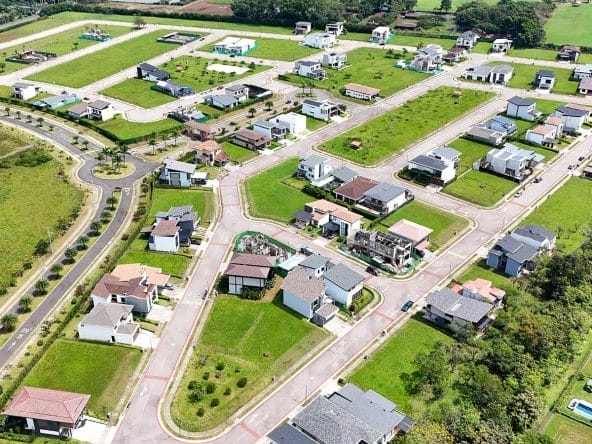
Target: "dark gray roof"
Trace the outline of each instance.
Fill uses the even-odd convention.
[[[305,158],[300,160],[301,165],[313,167],[319,164],[321,164],[329,160],[325,157],[315,154],[311,154]]]
[[[539,242],[546,240],[552,241],[556,238],[556,234],[539,225],[526,225],[517,229],[513,231],[523,236],[528,237]]]
[[[304,60],[305,61],[297,61],[296,64],[298,66],[306,66],[310,67],[312,66],[319,65],[319,62],[312,61],[308,61]]]
[[[356,177],[360,175],[356,172],[346,167],[342,167],[335,170],[331,173],[338,181],[346,183],[356,178]]]
[[[14,89],[15,88],[26,88],[34,86],[33,84],[22,82],[17,82],[12,85]]]
[[[193,205],[185,205],[181,206],[171,207],[168,212],[167,215],[173,217],[180,217],[192,212]]]
[[[426,303],[431,306],[448,315],[470,322],[475,323],[479,321],[491,311],[494,305],[489,303],[461,295],[448,288],[443,288],[432,293],[426,299]]]
[[[108,108],[110,105],[110,103],[106,101],[100,100],[96,100],[88,103],[88,106],[95,109],[102,110]]]
[[[423,155],[420,155],[410,160],[410,164],[411,163],[417,164],[437,171],[441,171],[445,170],[448,166],[444,161],[431,157]]]
[[[235,84],[237,85],[232,85],[225,87],[225,90],[230,91],[240,91],[246,88],[248,88],[246,85],[242,84]]]
[[[538,70],[536,74],[537,77],[550,77],[554,78],[556,76],[554,72],[549,70]]]
[[[348,291],[364,281],[364,277],[348,267],[343,264],[339,263],[327,270],[323,276],[326,280],[330,281],[339,287],[346,291]]]
[[[227,94],[220,94],[222,95],[217,95],[212,97],[218,102],[225,106],[229,106],[234,104],[237,103],[238,99],[237,100],[234,96]]]
[[[519,96],[514,96],[507,101],[517,106],[529,106],[536,103],[536,101],[532,99],[524,98],[523,98]]]
[[[404,188],[396,186],[387,182],[381,182],[369,190],[364,193],[364,196],[370,198],[383,202],[388,202],[394,199],[407,191]]]
[[[157,69],[156,67],[150,64],[146,63],[141,63],[138,67],[144,71],[153,71]]]
[[[170,78],[170,73],[166,71],[158,69],[153,69],[155,70],[150,71],[150,75],[158,79],[163,80]]]
[[[487,77],[492,71],[493,69],[494,68],[488,65],[481,65],[476,67],[475,67],[468,70],[468,71],[476,76],[483,77]]]
[[[509,74],[513,72],[515,70],[512,66],[504,64],[500,64],[493,67],[492,72],[496,73]]]
[[[516,128],[516,126],[515,122],[511,119],[504,116],[499,116],[499,115],[494,117],[489,121],[496,122],[506,128]]]
[[[310,222],[312,219],[312,213],[304,210],[300,210],[295,213],[294,212],[293,218],[299,221]]]
[[[303,261],[299,265],[303,267],[310,268],[315,270],[327,265],[331,259],[321,255],[317,254],[312,254],[314,255],[309,256]]]
[[[184,162],[173,160],[167,160],[163,163],[165,164],[165,168],[171,170],[185,172],[191,174],[195,172],[196,166],[197,165]]]
[[[62,103],[66,101],[72,100],[77,98],[77,96],[72,94],[59,94],[61,95],[57,95],[48,97],[41,99],[41,102],[45,103],[48,106],[54,106]]]
[[[323,103],[323,102],[316,100],[310,99],[306,99],[303,101],[303,105],[305,103],[310,105],[313,106],[317,106],[317,107],[322,105]]]
[[[580,109],[568,107],[569,106],[562,106],[557,108],[557,111],[561,113],[563,116],[572,117],[581,117],[589,113],[588,112],[588,111]]]
[[[504,251],[507,257],[520,264],[533,259],[538,253],[537,249],[511,236],[511,234],[507,234],[496,243],[496,247]]]
[[[310,438],[302,432],[289,424],[283,424],[283,425],[275,429],[270,433],[266,436],[275,444],[315,444],[317,442]]]

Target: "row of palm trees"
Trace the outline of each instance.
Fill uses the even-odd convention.
[[[111,166],[115,171],[119,171],[121,166],[122,161],[124,166],[126,165],[126,156],[129,152],[129,147],[125,143],[121,142],[115,147],[103,147],[101,151],[98,155],[98,159],[102,164],[106,164],[110,159]]]
[[[166,150],[167,146],[167,142],[171,139],[174,139],[174,145],[176,145],[178,138],[181,134],[181,130],[178,128],[174,128],[168,133],[164,132],[159,135],[160,140],[163,144],[162,150]],[[148,145],[152,147],[152,155],[156,155],[155,154],[157,143],[157,137],[155,133],[152,133],[147,139]]]

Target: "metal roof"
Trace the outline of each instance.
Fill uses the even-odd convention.
[[[340,263],[338,263],[325,272],[323,276],[324,278],[346,291],[349,291],[364,281],[364,277],[345,265]]]
[[[489,303],[461,295],[448,288],[444,288],[434,292],[427,296],[426,303],[431,306],[448,315],[470,322],[475,323],[479,321],[493,309],[494,305]]]

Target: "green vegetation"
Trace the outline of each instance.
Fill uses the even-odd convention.
[[[472,169],[473,163],[486,155],[492,148],[491,146],[463,138],[459,138],[450,143],[449,146],[456,149],[461,152],[460,161],[457,171],[457,177]]]
[[[164,211],[168,211],[171,207],[176,206],[193,205],[193,211],[197,212],[201,219],[201,224],[207,226],[209,220],[213,219],[215,208],[214,195],[212,191],[196,189],[189,190],[166,188],[157,188],[153,190],[152,202],[149,215],[153,218],[159,212]]]
[[[120,100],[146,108],[150,108],[155,107],[177,100],[176,98],[161,92],[150,89],[154,83],[135,78],[131,78],[123,81],[101,91],[101,93],[113,98]]]
[[[101,50],[55,66],[32,75],[26,78],[37,81],[79,88],[87,85],[112,75],[143,61],[172,50],[176,47],[167,43],[157,42],[157,38],[166,34],[167,30],[158,30]]]
[[[79,35],[89,29],[91,26],[81,26],[59,33],[55,34],[20,45],[2,49],[3,59],[12,56],[20,51],[32,49],[39,51],[51,52],[61,56],[102,42],[98,41],[79,39]],[[106,25],[100,25],[101,30],[116,37],[131,31],[129,27]],[[6,61],[6,65],[4,69],[0,70],[0,73],[7,74],[24,68],[30,65]]]
[[[57,339],[24,380],[23,385],[82,393],[91,395],[88,407],[90,415],[103,419],[107,419],[108,414],[114,411],[126,387],[130,382],[142,354],[141,350],[129,347]]]
[[[0,178],[0,210],[2,217],[0,224],[0,251],[4,254],[0,255],[0,295],[4,292],[27,267],[23,264],[33,261],[36,251],[40,256],[49,251],[48,229],[54,241],[66,230],[79,213],[85,194],[76,186],[70,183],[66,177],[64,165],[73,163],[71,159],[60,152],[54,156],[50,151],[42,148],[31,148],[1,159]],[[21,146],[31,141],[5,127],[0,127],[0,134],[4,141],[11,141]],[[43,248],[39,249],[39,244],[43,244]]]
[[[472,203],[487,207],[491,206],[495,204],[518,185],[518,184],[510,180],[484,171],[470,170],[453,182],[447,185],[443,190],[444,193],[454,196]]]
[[[254,158],[258,155],[257,151],[250,150],[239,146],[227,141],[222,143],[223,150],[230,156],[231,161],[239,163],[245,162]]]
[[[296,172],[298,161],[296,158],[291,158],[273,167],[247,179],[245,182],[245,189],[249,204],[249,211],[252,216],[262,218],[266,218],[282,222],[289,222],[295,212],[303,208],[305,203],[315,200],[315,199],[295,188],[284,183],[284,180],[291,177]]]
[[[544,434],[550,437],[555,444],[571,444],[592,442],[592,428],[579,422],[575,421],[560,414],[553,414],[551,418],[544,429]]]
[[[493,286],[495,287],[504,289],[510,287],[512,283],[509,277],[500,272],[490,269],[492,268],[487,267],[485,259],[481,259],[475,263],[459,277],[454,280],[460,283],[463,283],[469,280],[474,280],[478,278],[486,279],[492,282]]]
[[[171,406],[173,421],[185,430],[198,431],[209,429],[221,423],[243,405],[271,384],[274,378],[281,375],[326,337],[323,331],[281,307],[281,303],[257,302],[224,295],[217,297]],[[213,399],[218,399],[218,405],[212,406]]]
[[[440,87],[425,94],[387,113],[349,131],[321,145],[320,149],[327,152],[364,165],[371,165],[384,160],[408,146],[458,118],[465,113],[493,97],[492,93],[473,90],[459,90],[463,96],[457,97],[455,88],[445,87]],[[361,141],[361,149],[354,149],[350,146],[352,141]]]
[[[542,69],[548,70],[554,72],[556,76],[556,82],[551,92],[557,93],[570,94],[575,94],[577,89],[578,83],[577,81],[570,81],[571,70],[567,69],[559,68],[543,67],[535,65],[531,65],[511,63],[505,63],[512,66],[514,69],[514,74],[508,85],[511,87],[531,90],[535,89],[534,83],[536,72]],[[495,62],[493,65],[504,63],[505,62]]]
[[[523,48],[519,49],[510,49],[509,56],[522,58],[526,58],[542,60],[549,61],[556,61],[558,51],[556,50],[536,48]],[[582,53],[578,59],[577,63],[592,63],[592,54]]]
[[[548,20],[545,26],[546,36],[546,42],[560,45],[565,44],[578,45],[592,47],[592,34],[590,33],[589,24],[592,23],[592,4],[581,4],[576,7],[567,3],[562,5],[558,5],[556,10],[550,20]]]
[[[452,238],[454,237],[454,233],[459,233],[468,225],[468,221],[461,217],[419,202],[414,200],[381,221],[381,225],[386,229],[402,219],[406,219],[425,226],[434,230],[430,236],[430,242],[433,247],[438,248],[442,246]]]
[[[315,131],[324,127],[329,123],[322,120],[316,119],[312,117],[308,116],[306,116],[306,127],[308,131]]]
[[[346,83],[358,83],[380,89],[381,96],[386,97],[427,78],[425,74],[393,67],[397,60],[396,56],[404,57],[404,53],[368,48],[359,48],[347,53],[348,61],[348,67],[341,70],[327,69],[327,80],[312,80],[293,74],[288,74],[280,76],[290,82],[304,87],[313,86],[317,88],[326,89],[339,94]]]
[[[249,57],[273,60],[292,61],[298,60],[320,52],[320,50],[315,48],[299,45],[297,41],[282,39],[265,38],[257,37],[255,48],[244,54]],[[215,46],[218,42],[203,47],[203,51],[213,51]],[[236,36],[230,36],[237,38]]]
[[[24,132],[20,131],[13,127],[5,126],[0,124],[0,159],[11,154],[13,152],[17,150],[22,149],[28,145],[38,140]]]
[[[572,251],[578,247],[586,237],[592,217],[592,208],[587,204],[592,197],[592,181],[575,177],[570,179],[557,191],[546,200],[533,212],[525,219],[524,224],[540,224],[558,234],[557,245],[561,250]]]
[[[114,139],[122,141],[137,140],[137,139],[146,138],[152,134],[175,130],[182,127],[183,124],[174,119],[168,118],[152,122],[132,122],[127,120],[120,116],[117,116],[110,120],[102,122],[93,122],[95,126],[111,134]]]
[[[171,275],[177,278],[184,278],[188,266],[191,261],[191,255],[179,252],[174,254],[170,253],[164,253],[148,250],[147,245],[147,240],[144,240],[144,246],[139,249],[132,247],[125,252],[119,260],[119,264],[138,263],[154,267],[161,268],[163,272]]]

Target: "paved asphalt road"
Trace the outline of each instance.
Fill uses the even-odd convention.
[[[136,168],[135,172],[126,178],[114,180],[101,180],[92,176],[92,169],[99,163],[96,159],[69,142],[77,133],[57,125],[52,132],[21,120],[2,116],[0,122],[6,122],[19,127],[29,132],[43,136],[73,155],[82,158],[84,162],[78,173],[80,180],[89,184],[94,184],[102,189],[101,203],[97,205],[92,220],[99,219],[104,208],[109,206],[106,201],[113,193],[114,187],[121,187],[122,191],[118,207],[111,222],[92,246],[87,250],[80,253],[76,263],[51,292],[44,296],[42,302],[23,324],[0,348],[0,367],[4,366],[18,351],[20,347],[28,341],[34,330],[47,315],[52,311],[69,288],[78,282],[106,246],[111,243],[120,227],[124,222],[132,204],[134,182],[149,172],[155,169],[156,165],[145,162],[131,155],[126,155],[126,161],[134,164]],[[89,150],[96,150],[100,148],[89,142]],[[18,303],[9,309],[16,313],[18,309]],[[34,285],[28,291],[29,295],[34,293]],[[63,254],[58,261],[63,261],[67,260]],[[50,273],[46,271],[42,277],[47,278]]]

